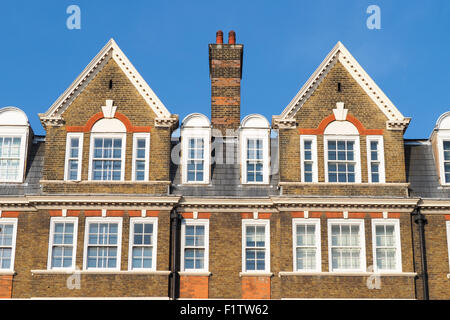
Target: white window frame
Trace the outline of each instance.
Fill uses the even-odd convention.
[[[76,258],[78,227],[78,218],[74,217],[52,217],[50,220],[49,244],[48,253],[47,270],[68,270],[75,269],[76,263]],[[52,259],[54,235],[55,225],[57,223],[74,223],[73,235],[72,252],[72,265],[69,267],[52,267]]]
[[[293,270],[296,272],[321,272],[322,268],[321,263],[321,240],[320,219],[315,218],[311,219],[300,218],[292,219],[292,228],[293,250]],[[298,269],[297,266],[297,225],[313,225],[316,227],[315,231],[316,253],[316,269]]]
[[[130,218],[129,233],[129,238],[128,261],[128,271],[156,271],[157,265],[157,260],[158,226],[158,218],[154,217],[143,217],[141,218]],[[133,263],[133,259],[132,253],[134,245],[134,225],[137,223],[149,223],[153,224],[152,242],[151,247],[152,245],[152,266],[149,268],[133,268],[132,261]]]
[[[364,223],[364,219],[330,219],[327,221],[328,235],[328,245],[329,267],[329,271],[332,272],[346,273],[359,272],[366,272],[367,268],[366,263],[366,249],[365,236]],[[331,228],[333,224],[346,225],[359,225],[360,229],[360,245],[361,249],[360,254],[360,269],[333,269],[332,262],[332,228]]]
[[[17,183],[21,183],[24,181],[25,171],[25,166],[27,154],[28,136],[28,129],[26,130],[18,128],[11,128],[3,129],[0,132],[0,138],[21,138],[19,158],[18,178],[14,180],[0,180],[0,182],[4,182],[9,183],[13,182]]]
[[[241,165],[241,176],[242,184],[256,185],[265,184],[269,183],[270,168],[269,149],[269,129],[255,129],[243,128],[240,135]],[[262,181],[258,182],[257,181],[251,182],[247,181],[247,148],[249,139],[258,139],[262,140],[263,144],[263,177]]]
[[[121,258],[122,236],[122,218],[118,217],[87,217],[85,220],[85,236],[84,240],[83,263],[83,270],[106,271],[119,271],[121,268]],[[116,256],[117,262],[115,268],[88,268],[87,264],[88,256],[87,257],[89,242],[88,244],[89,238],[89,227],[91,223],[118,223],[118,237],[116,247],[117,245],[117,258]]]
[[[135,181],[148,181],[149,177],[149,166],[150,144],[150,133],[134,133],[133,136],[133,142],[132,173],[132,180]],[[137,152],[137,140],[140,139],[145,139],[146,146],[145,147],[145,167],[144,180],[137,180],[136,177],[136,170]]]
[[[437,140],[439,159],[439,165],[440,181],[441,185],[450,186],[450,181],[446,183],[445,174],[445,168],[444,164],[445,160],[444,155],[444,149],[443,145],[444,141],[450,141],[450,133],[446,132],[438,132],[437,136]]]
[[[84,133],[67,133],[66,138],[66,144],[65,165],[64,180],[67,181],[81,181],[82,163]],[[69,169],[69,160],[76,159],[70,157],[70,144],[71,138],[78,138],[79,140],[78,153],[77,161],[78,159],[77,179],[73,180],[70,180]]]
[[[305,177],[304,175],[305,171],[304,167],[305,161],[312,162],[312,170],[313,170],[312,174],[313,174],[311,183],[317,183],[318,181],[318,170],[317,149],[317,136],[313,135],[301,135],[300,138],[300,143],[301,165],[301,182],[307,182],[305,181]],[[312,159],[310,160],[305,160],[304,157],[304,142],[308,140],[312,141],[311,147]]]
[[[263,274],[270,273],[270,257],[271,253],[270,246],[270,219],[243,219],[242,222],[242,273]],[[265,270],[246,270],[246,226],[260,226],[265,226]]]
[[[2,269],[0,265],[0,272],[14,272],[15,257],[16,247],[17,230],[18,220],[17,218],[0,218],[0,224],[12,224],[13,226],[13,231],[11,249],[11,260],[10,267],[7,269]]]
[[[372,238],[373,260],[373,268],[374,272],[383,273],[402,272],[401,246],[400,223],[399,219],[372,219]],[[376,248],[377,250],[376,241],[376,225],[390,225],[394,226],[395,237],[396,245],[396,268],[391,270],[382,270],[378,269],[376,257]]]
[[[187,272],[209,272],[209,219],[183,219],[181,225],[181,270]],[[205,237],[204,242],[204,268],[200,269],[186,269],[185,264],[185,252],[186,246],[185,244],[186,226],[192,226],[190,225],[199,226],[204,226]]]
[[[341,184],[350,184],[361,183],[361,165],[360,142],[360,135],[324,135],[324,161],[325,181],[326,183]],[[354,141],[354,151],[355,173],[355,182],[329,182],[328,171],[328,140],[346,140],[346,141],[350,140]]]
[[[210,181],[211,143],[211,132],[209,128],[184,128],[182,134],[181,139],[182,149],[181,153],[182,163],[182,184],[208,184]],[[188,164],[189,140],[192,139],[203,139],[203,181],[188,181],[187,162]]]
[[[88,181],[104,182],[107,183],[117,181],[124,181],[125,175],[125,169],[126,165],[125,161],[126,149],[126,133],[91,133],[90,142],[89,165]],[[122,139],[121,160],[121,180],[94,180],[92,177],[93,170],[94,150],[94,142],[96,138],[118,138]]]
[[[369,183],[385,183],[385,170],[384,147],[384,141],[383,136],[367,136],[366,142],[367,150],[367,155],[368,179]],[[371,161],[372,163],[371,156],[371,147],[370,145],[372,141],[377,141],[378,143],[378,151],[379,173],[379,182],[373,182],[372,180]]]

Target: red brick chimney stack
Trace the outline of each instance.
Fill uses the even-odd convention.
[[[243,44],[236,44],[236,35],[234,31],[228,32],[228,44],[223,43],[223,34],[221,30],[216,33],[216,44],[209,44],[209,58],[211,86],[211,121],[213,128],[221,130],[223,136],[227,136],[227,129],[235,130],[239,128],[240,122],[240,85],[242,74]]]
[[[232,44],[234,45],[236,41],[236,35],[234,31],[230,31],[228,35],[228,44]]]
[[[223,33],[220,29],[218,32],[217,30],[216,37],[216,44],[223,44]]]

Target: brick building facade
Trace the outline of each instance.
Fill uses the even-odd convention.
[[[242,76],[244,46],[236,43],[236,34],[231,31],[225,44],[220,30],[215,43],[209,45],[211,92],[211,118],[194,112],[181,121],[166,108],[114,41],[110,40],[73,83],[40,118],[46,132],[45,136],[35,136],[25,114],[14,106],[0,109],[0,298],[54,298],[67,297],[179,299],[288,299],[313,298],[448,299],[450,199],[450,115],[446,113],[440,117],[429,140],[404,140],[403,135],[411,119],[404,117],[341,43],[336,45],[290,103],[269,121],[259,114],[241,115],[240,85]],[[180,137],[173,134],[180,125]]]

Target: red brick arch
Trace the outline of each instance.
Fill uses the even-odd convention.
[[[89,119],[84,126],[66,126],[66,132],[90,132],[95,123],[100,120],[104,118],[103,112],[98,112]],[[131,133],[140,132],[151,132],[151,126],[133,126],[130,120],[123,114],[119,112],[115,112],[114,118],[122,122],[126,126],[126,131]]]
[[[307,129],[299,128],[299,134],[304,135],[323,135],[326,128],[330,123],[336,120],[334,114],[331,114],[323,119],[317,128],[313,129]],[[345,120],[352,123],[357,129],[360,135],[383,135],[384,129],[366,129],[360,121],[355,117],[349,114],[348,114]]]

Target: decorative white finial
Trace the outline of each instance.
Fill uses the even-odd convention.
[[[106,100],[106,106],[102,106],[102,109],[104,118],[114,118],[115,113],[117,108],[116,106],[113,106],[113,100]]]
[[[344,102],[337,102],[336,105],[336,109],[333,109],[333,112],[337,121],[345,121],[347,116],[348,110],[346,109],[344,109]]]

